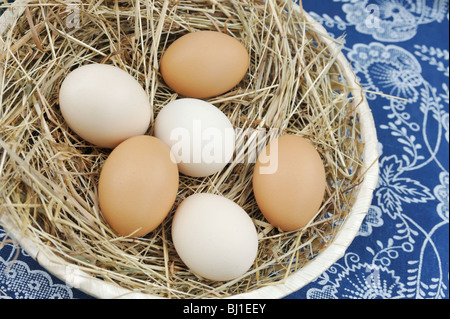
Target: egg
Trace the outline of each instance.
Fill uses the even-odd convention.
[[[136,79],[125,71],[115,66],[103,64],[87,64],[76,69],[69,73],[62,83],[59,92],[59,104],[62,115],[69,127],[81,138],[101,148],[113,148],[126,139],[133,136],[144,134],[149,126],[151,115],[151,108],[147,94]]]
[[[235,141],[235,131],[230,121],[226,115],[215,106],[205,101],[198,99],[185,98],[172,101],[165,105],[159,112],[155,120],[154,127],[154,136],[162,140],[169,146],[182,174],[193,177],[205,177],[216,173],[220,171],[229,163],[233,156]]]
[[[184,35],[173,42],[164,53],[161,59],[160,66],[160,71],[163,79],[168,86],[176,92],[185,97],[204,99],[222,94],[228,91],[237,85],[244,77],[249,67],[249,55],[246,49],[242,43],[233,37],[224,33],[213,31],[198,31]]]
[[[118,235],[136,237],[144,236],[158,227],[167,216],[173,206],[177,195],[179,178],[177,166],[173,160],[168,146],[153,136],[142,135],[129,138],[121,143],[109,154],[102,167],[98,184],[98,196],[100,208],[103,216],[108,224]]]
[[[233,201],[220,195],[205,193],[197,193],[184,199],[175,212],[172,223],[172,240],[177,253],[186,266],[195,274],[203,278],[216,281],[227,281],[240,277],[250,269],[257,255],[258,243],[257,231],[252,220],[242,207]]]
[[[307,140],[300,136],[287,134],[271,141],[259,155],[254,167],[252,183],[255,199],[260,210],[269,223],[283,231],[292,231],[297,230],[305,226],[314,218],[321,206],[324,197],[326,184],[326,176],[323,161],[314,146]]]

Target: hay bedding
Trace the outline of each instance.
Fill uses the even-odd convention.
[[[32,1],[16,24],[1,36],[0,49],[0,118],[0,172],[1,214],[8,214],[29,236],[84,272],[128,289],[166,298],[192,298],[227,297],[281,282],[316,256],[331,242],[354,201],[353,189],[362,181],[361,156],[364,145],[360,141],[359,125],[350,91],[335,60],[337,55],[319,37],[328,37],[313,30],[300,12],[295,12],[291,1],[73,1]],[[97,148],[82,140],[69,129],[61,116],[58,104],[58,92],[60,84],[69,71],[88,63],[108,63],[124,69],[140,82],[148,94],[152,107],[152,123],[162,106],[179,97],[164,84],[158,72],[159,60],[166,47],[183,34],[199,30],[217,30],[238,38],[249,51],[251,62],[248,73],[241,83],[230,92],[207,100],[224,112],[240,134],[237,140],[238,153],[224,171],[206,178],[196,179],[181,175],[178,197],[171,213],[157,229],[143,238],[135,239],[115,236],[104,222],[97,201],[97,182],[102,165],[110,150]],[[186,197],[196,192],[209,192],[222,195],[240,204],[253,219],[259,234],[259,250],[254,266],[242,277],[229,282],[213,282],[199,278],[189,272],[176,254],[170,236],[171,218],[178,204]],[[322,208],[308,227],[296,232],[280,232],[267,223],[259,211],[253,197],[251,183],[253,164],[250,155],[272,138],[285,133],[303,135],[313,143],[323,158],[327,174],[328,186]],[[256,138],[262,132],[270,132],[265,139]],[[339,40],[332,40],[339,46]]]

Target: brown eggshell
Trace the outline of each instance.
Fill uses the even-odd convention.
[[[300,229],[310,222],[320,209],[324,196],[326,183],[325,170],[321,157],[312,144],[304,138],[296,135],[284,135],[270,142],[259,156],[255,164],[253,178],[253,192],[259,208],[269,223],[284,231],[292,231]]]
[[[98,190],[100,207],[105,220],[118,235],[138,237],[142,236],[152,231],[161,224],[171,209],[177,196],[179,178],[177,164],[172,160],[169,147],[157,138],[150,136],[137,136],[126,140],[117,146],[111,153],[103,165],[99,180]]]
[[[249,67],[249,55],[246,49],[238,40],[224,33],[212,31],[199,31],[187,34],[179,38],[169,46],[163,55],[160,65],[160,72],[166,84],[176,92],[186,97],[202,99],[219,95],[228,91],[238,84],[243,78]]]

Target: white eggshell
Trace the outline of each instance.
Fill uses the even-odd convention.
[[[163,107],[156,118],[154,128],[154,135],[166,143],[171,149],[179,168],[180,172],[186,175],[196,177],[204,177],[220,172],[233,157],[235,142],[235,133],[232,124],[226,115],[215,106],[205,101],[191,98],[185,98],[172,101]]]
[[[67,75],[61,86],[59,96],[60,109],[65,120],[70,128],[83,139],[99,147],[113,148],[126,139],[133,136],[145,134],[150,124],[151,108],[147,94],[137,80],[125,71],[115,66],[102,64],[90,64],[79,67]]]
[[[172,237],[175,248],[181,259],[192,272],[203,278],[218,281],[228,281],[239,277],[249,270],[256,258],[258,247],[258,241],[256,229],[253,222],[244,209],[231,200],[219,195],[204,193],[200,193],[189,196],[181,203],[174,216],[172,224]]]

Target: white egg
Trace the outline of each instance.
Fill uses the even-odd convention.
[[[185,98],[172,101],[163,107],[156,118],[154,128],[154,135],[166,143],[171,149],[179,168],[180,172],[186,175],[196,177],[205,177],[216,173],[220,171],[229,163],[233,156],[235,144],[235,133],[232,124],[226,115],[215,106],[205,101],[191,98]]]
[[[137,80],[125,71],[115,66],[102,64],[89,64],[80,67],[68,74],[61,86],[59,96],[60,109],[65,120],[70,128],[83,139],[99,147],[113,148],[126,139],[133,136],[144,134],[150,125],[151,107],[147,94]]]
[[[178,207],[172,222],[172,238],[174,246],[180,258],[193,273],[204,278],[217,281],[227,281],[240,277],[250,269],[257,255],[258,245],[257,232],[252,220],[242,207],[231,200],[219,195],[204,193],[199,193],[187,197]]]

